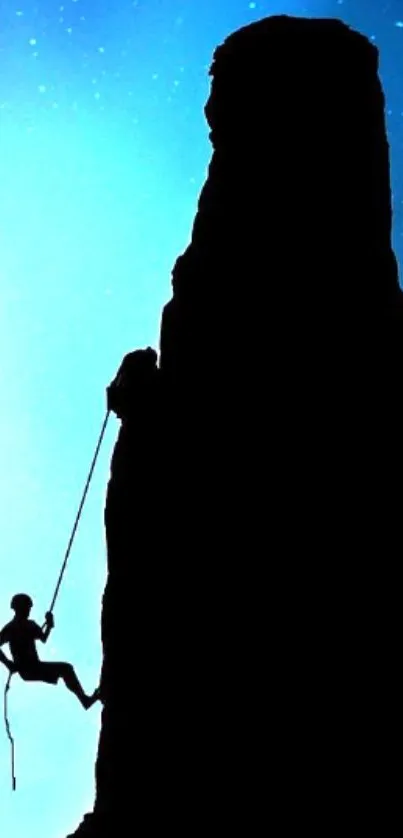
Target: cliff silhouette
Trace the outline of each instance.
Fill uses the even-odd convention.
[[[257,836],[271,825],[276,835],[304,827],[317,836],[346,832],[346,824],[357,832],[367,818],[383,835],[390,815],[380,796],[391,775],[385,744],[393,738],[393,661],[398,582],[402,407],[401,385],[403,307],[396,260],[391,244],[392,210],[384,96],[378,73],[378,51],[369,40],[340,21],[279,16],[263,19],[230,35],[213,53],[211,92],[205,110],[213,153],[199,200],[190,243],[172,269],[172,297],[162,312],[159,363],[153,351],[129,353],[108,397],[122,423],[113,456],[105,510],[108,572],[102,615],[104,709],[96,770],[96,801],[74,836],[158,835],[168,830],[182,836],[235,834]]]

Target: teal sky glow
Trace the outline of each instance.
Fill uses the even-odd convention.
[[[105,410],[105,389],[127,351],[149,344],[157,346],[161,308],[170,296],[170,272],[176,257],[186,246],[211,150],[203,110],[209,88],[208,69],[215,46],[236,28],[271,13],[340,17],[376,40],[382,49],[383,79],[388,97],[396,217],[394,234],[398,257],[401,249],[403,188],[401,183],[403,30],[399,17],[399,2],[373,4],[366,0],[249,3],[237,0],[0,0],[0,534],[0,625],[13,617],[8,605],[13,593],[26,590],[34,600],[33,618],[42,623],[53,592]],[[11,792],[9,743],[0,724],[0,832],[6,838],[64,838],[93,806],[94,770],[100,723],[99,704],[86,713],[64,686],[28,685],[15,676],[10,697],[10,717],[16,742],[17,792]],[[71,661],[88,692],[98,684],[101,662],[100,613],[106,566],[103,513],[110,458],[119,423],[112,417],[55,613],[56,627],[47,646],[39,647],[43,659]],[[7,672],[0,666],[0,691],[4,690]]]

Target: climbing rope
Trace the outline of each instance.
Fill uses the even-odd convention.
[[[7,698],[10,687],[12,676],[12,672],[10,671],[9,675],[5,689],[4,696],[4,716],[7,735],[9,739],[11,748],[11,763],[12,783],[12,787],[15,792],[16,789],[15,765],[14,754],[14,740],[11,731],[9,723],[8,716]]]
[[[71,550],[78,525],[84,505],[91,480],[108,421],[110,412],[109,408],[105,416],[93,458],[90,468],[85,486],[70,538],[68,544],[66,552],[57,583],[50,607],[48,610],[52,612],[57,599],[61,584],[67,564]],[[42,626],[45,627],[46,623]]]
[[[53,611],[59,592],[77,529],[88,491],[107,425],[110,413],[110,409],[108,407],[103,423],[87,478],[83,493],[68,544],[63,562],[49,610],[49,613]],[[7,734],[11,747],[11,760],[12,782],[13,790],[16,790],[15,763],[14,757],[15,753],[14,740],[12,736],[8,716],[8,705],[7,698],[11,683],[13,673],[10,671],[4,694],[4,717]],[[46,626],[45,622],[42,627]]]

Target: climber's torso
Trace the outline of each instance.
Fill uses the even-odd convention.
[[[29,667],[38,663],[39,659],[36,648],[35,641],[39,639],[41,635],[41,628],[32,620],[19,621],[13,620],[2,629],[1,635],[3,642],[8,643],[14,662],[19,668],[24,667]]]

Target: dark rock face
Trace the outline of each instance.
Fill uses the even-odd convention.
[[[135,372],[130,379],[133,397],[125,414],[113,459],[105,512],[109,572],[103,607],[103,718],[97,766],[97,803],[75,835],[114,836],[132,828],[144,837],[169,830],[183,836],[224,834],[259,835],[262,824],[282,822],[281,834],[300,825],[321,836],[341,827],[351,800],[385,831],[386,813],[368,807],[368,777],[381,789],[377,765],[383,747],[373,725],[382,702],[378,683],[393,705],[390,670],[394,612],[393,592],[397,587],[401,452],[402,297],[392,248],[389,161],[377,51],[368,40],[338,21],[272,17],[234,33],[215,52],[207,111],[213,154],[188,247],[173,269],[173,295],[162,316],[160,365],[140,380]]]

